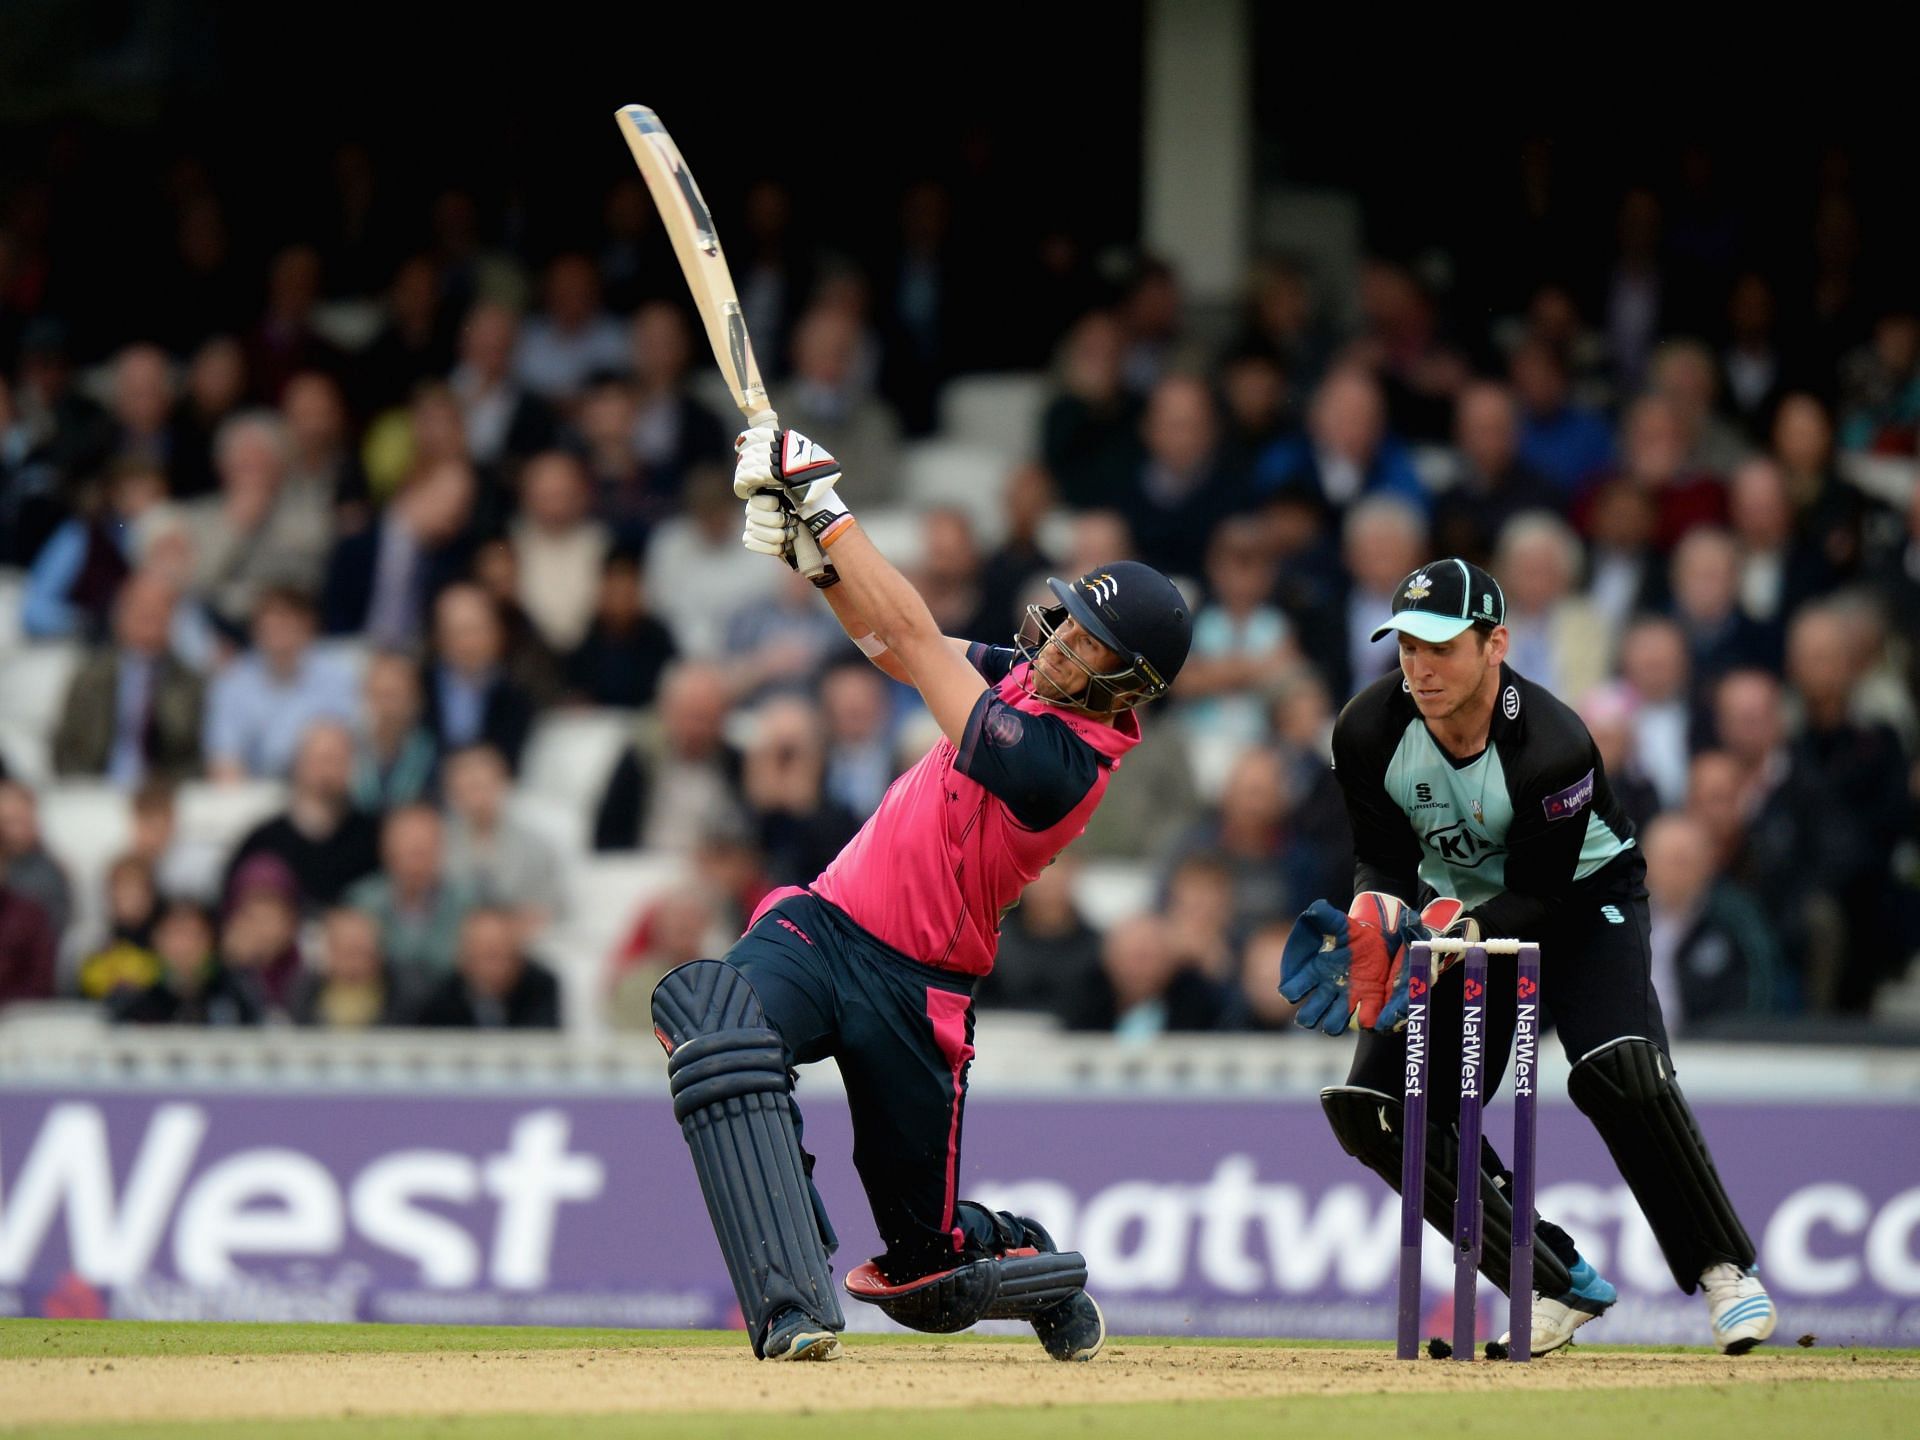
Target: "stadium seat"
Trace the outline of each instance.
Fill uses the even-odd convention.
[[[537,722],[522,757],[517,790],[572,806],[580,816],[582,838],[623,749],[632,740],[636,712],[606,708],[568,710],[548,713]]]
[[[564,917],[544,934],[534,948],[560,979],[568,1030],[579,1033],[602,1034],[606,1029],[602,1000],[609,962],[617,946],[625,939],[646,903],[687,876],[687,863],[677,856],[643,852],[636,854],[590,856],[569,864],[567,878],[568,908]]]
[[[105,935],[105,877],[111,865],[126,849],[130,836],[130,813],[126,793],[109,782],[79,780],[53,784],[38,797],[41,829],[46,846],[67,872],[73,898],[72,921],[63,946],[63,959],[71,960],[94,949]]]
[[[45,641],[22,646],[7,657],[5,683],[0,686],[0,729],[32,734],[50,742],[61,713],[71,679],[86,652],[80,644],[62,641]]]
[[[218,899],[226,865],[236,845],[255,827],[281,810],[286,802],[286,787],[274,781],[247,781],[229,784],[194,782],[181,786],[176,797],[176,842],[181,852],[178,871],[181,887],[190,897],[210,902]]]
[[[1007,460],[1017,462],[1035,458],[1039,451],[1041,419],[1050,394],[1050,381],[1044,373],[1015,372],[964,376],[951,380],[942,393],[940,404],[940,428],[943,438],[1000,452]]]
[[[24,600],[24,577],[21,571],[0,568],[0,654],[8,654],[24,643],[21,628],[21,611]]]
[[[1151,905],[1153,897],[1151,866],[1143,862],[1128,861],[1090,860],[1079,865],[1073,877],[1072,888],[1074,901],[1083,918],[1095,929],[1103,932],[1115,923],[1146,911]]]
[[[950,507],[964,511],[972,521],[981,546],[988,550],[998,545],[1005,532],[1004,496],[1009,460],[1002,452],[972,444],[943,440],[928,440],[909,445],[902,450],[901,484],[907,502],[917,508]]]
[[[863,509],[857,513],[860,524],[874,544],[897,568],[910,573],[919,563],[924,549],[920,515],[915,510],[904,508]]]

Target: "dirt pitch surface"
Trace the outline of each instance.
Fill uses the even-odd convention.
[[[638,1349],[543,1349],[465,1352],[26,1357],[0,1360],[1,1428],[37,1424],[473,1415],[488,1412],[567,1414],[776,1411],[802,1414],[1003,1404],[1015,1395],[1026,1406],[1273,1399],[1424,1392],[1616,1390],[1809,1381],[1920,1381],[1920,1357],[1782,1350],[1733,1359],[1707,1354],[1616,1353],[1575,1350],[1527,1365],[1395,1362],[1379,1348],[1293,1349],[1264,1346],[1201,1346],[1118,1339],[1091,1365],[1057,1365],[1031,1344],[868,1344],[855,1337],[838,1363],[776,1366],[756,1363],[743,1346],[688,1345]]]

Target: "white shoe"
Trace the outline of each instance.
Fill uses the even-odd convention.
[[[1708,1267],[1702,1274],[1700,1282],[1709,1304],[1711,1324],[1716,1344],[1721,1352],[1730,1355],[1744,1354],[1769,1337],[1777,1324],[1777,1310],[1755,1271],[1728,1262]]]
[[[1575,1308],[1559,1300],[1548,1298],[1536,1291],[1533,1295],[1531,1330],[1531,1354],[1535,1357],[1543,1356],[1567,1345],[1579,1327],[1599,1317],[1595,1311]],[[1511,1333],[1501,1334],[1499,1344],[1504,1347],[1511,1347]]]

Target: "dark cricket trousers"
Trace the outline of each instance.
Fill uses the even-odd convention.
[[[785,1046],[790,1066],[834,1058],[842,1075],[851,1113],[855,1162],[884,1246],[879,1268],[894,1283],[951,1268],[971,1242],[983,1246],[990,1238],[971,1212],[956,1209],[962,1121],[974,1025],[971,977],[916,962],[868,933],[837,907],[806,891],[783,898],[766,910],[723,958],[747,977]]]
[[[1555,1028],[1568,1061],[1574,1062],[1609,1043],[1631,1036],[1647,1038],[1668,1054],[1669,1044],[1651,974],[1647,897],[1638,864],[1621,865],[1612,882],[1595,887],[1566,906],[1559,923],[1535,936],[1541,947],[1542,1029]],[[1428,1123],[1452,1128],[1458,1121],[1464,970],[1456,963],[1433,984],[1429,1017]],[[1497,1093],[1510,1059],[1516,1008],[1516,959],[1510,955],[1488,955],[1483,1100]],[[1347,1083],[1399,1097],[1404,1083],[1405,1033],[1361,1032]],[[1576,1261],[1575,1243],[1558,1226],[1542,1219],[1536,1233],[1570,1268]],[[1512,1182],[1488,1135],[1483,1152],[1490,1169]]]

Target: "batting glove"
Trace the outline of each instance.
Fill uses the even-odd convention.
[[[1282,952],[1280,994],[1299,1006],[1295,1022],[1334,1037],[1345,1032],[1351,1016],[1348,988],[1352,953],[1348,943],[1348,918],[1325,900],[1317,900],[1299,916]]]
[[[735,494],[744,499],[760,491],[773,490],[785,496],[799,519],[823,551],[852,522],[852,516],[835,489],[842,475],[838,461],[827,451],[797,431],[758,427],[742,432],[736,441]]]
[[[747,551],[781,558],[791,569],[802,569],[797,547],[803,544],[799,524],[788,502],[778,492],[764,491],[749,496],[746,501],[746,518],[742,542]],[[836,583],[840,577],[831,563],[823,561],[824,567],[821,573],[809,576],[815,586],[824,589]]]

